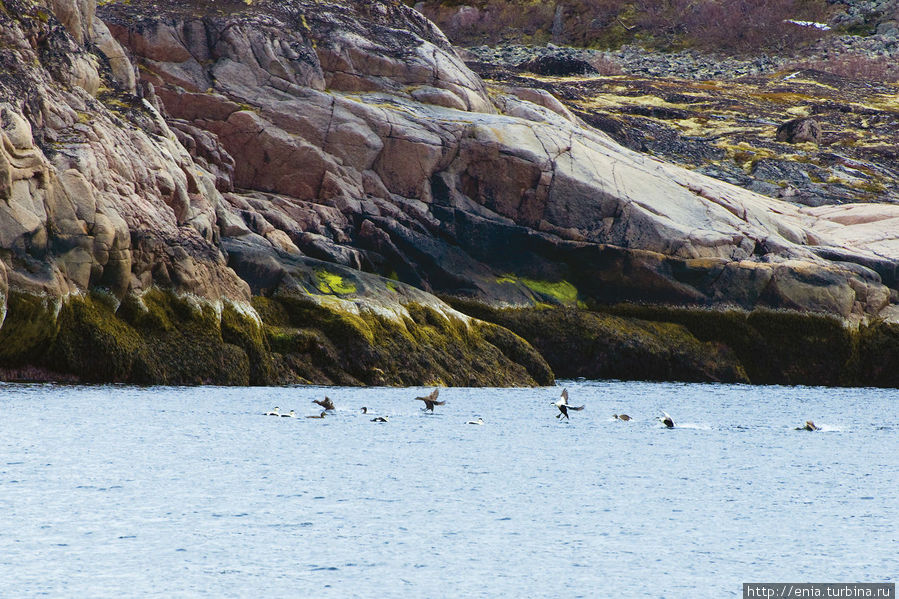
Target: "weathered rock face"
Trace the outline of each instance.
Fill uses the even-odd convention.
[[[487,52],[476,62],[467,63],[493,86],[517,87],[528,85],[556,95],[578,118],[610,135],[622,145],[774,198],[808,206],[855,203],[895,203],[899,197],[899,130],[892,126],[899,117],[899,96],[895,87],[876,77],[862,80],[828,73],[809,66],[769,65],[769,74],[748,77],[742,68],[731,67],[714,57],[695,55],[695,63],[703,57],[708,68],[724,68],[727,72],[714,76],[706,71],[702,78],[718,83],[689,79],[694,61],[682,62],[667,55],[642,52],[645,59],[675,60],[680,66],[676,73],[621,77],[611,74],[589,77],[536,77],[508,64],[521,57]],[[776,124],[797,117],[808,119],[810,114],[819,125],[818,132],[807,137],[816,143],[788,143],[777,139]]]
[[[494,305],[637,301],[702,305],[771,306],[832,313],[842,318],[891,317],[896,254],[881,251],[895,240],[858,225],[896,216],[886,206],[878,216],[856,217],[858,207],[836,214],[810,212],[736,188],[625,149],[579,121],[550,96],[521,90],[491,91],[459,59],[441,33],[418,13],[392,1],[196,2],[171,6],[139,0],[105,3],[94,16],[92,2],[59,1],[48,9],[21,2],[0,16],[1,41],[16,51],[4,54],[0,205],[1,286],[58,297],[95,288],[108,289],[117,303],[161,287],[238,307],[258,322],[250,297],[303,298],[340,314],[405,323],[385,338],[398,339],[417,322],[407,306],[424,305],[449,323],[469,321],[430,293],[471,298]],[[460,358],[458,370],[493,352],[501,377],[458,380],[469,383],[548,380],[532,356],[519,362],[515,376],[508,355],[524,355],[514,339],[482,331],[467,343],[478,350]],[[163,368],[143,349],[128,348],[127,377]],[[283,328],[297,330],[301,321],[262,314],[270,348]],[[375,343],[380,325],[367,321],[349,336]],[[452,324],[434,332],[444,345],[465,337]],[[286,361],[250,379],[263,382],[292,367]],[[148,321],[129,316],[124,323],[138,331]],[[248,355],[261,350],[249,341],[236,344]],[[374,374],[354,373],[354,381],[379,382]],[[387,354],[372,350],[370,368]]]
[[[817,246],[843,246],[829,226],[817,232],[817,220],[789,205],[740,190],[623,149],[604,135],[578,124],[564,109],[517,93],[489,97],[481,83],[455,57],[442,35],[415,13],[389,3],[290,3],[227,15],[198,18],[175,11],[142,19],[140,5],[108,5],[100,11],[118,40],[134,52],[164,109],[179,129],[211,132],[236,163],[230,185],[258,193],[225,196],[235,212],[255,215],[244,219],[246,235],[257,234],[282,248],[349,266],[391,275],[426,290],[513,304],[552,300],[521,280],[566,280],[577,288],[580,300],[602,302],[627,300],[784,307],[830,312],[845,317],[880,314],[888,305],[889,292],[869,263],[883,258],[846,248],[850,254],[865,254],[866,266],[846,267],[821,258]]]
[[[308,381],[377,384],[546,384],[553,378],[545,363],[523,340],[498,327],[469,319],[426,292],[332,263],[361,266],[358,250],[331,242],[332,233],[342,242],[350,215],[326,204],[301,204],[297,197],[316,198],[327,183],[304,176],[306,159],[321,157],[321,165],[341,167],[318,146],[308,144],[280,169],[281,179],[269,184],[265,165],[295,147],[282,131],[258,141],[247,129],[258,115],[244,106],[218,129],[160,116],[164,106],[146,78],[137,88],[134,63],[95,13],[93,1],[59,1],[47,5],[7,2],[0,16],[3,67],[0,76],[0,281],[0,364],[5,376],[70,377],[90,381],[263,383]],[[221,43],[234,45],[236,57],[253,50],[287,89],[322,90],[327,83],[311,45],[278,45],[276,31],[235,31]],[[376,75],[370,84],[357,78],[351,84],[378,89],[420,80],[462,108],[489,109],[480,81],[456,61],[459,77],[443,87],[416,62],[369,65]],[[183,60],[185,47],[163,37],[146,42],[145,49],[160,60]],[[240,62],[218,66],[238,71],[232,83],[253,88],[255,79],[242,80]],[[237,162],[226,148],[243,145],[272,155],[239,153]],[[339,67],[341,59],[360,60],[335,48],[331,60],[350,77],[351,67]],[[251,303],[252,293],[283,293],[266,304]],[[334,132],[334,139],[366,141],[350,129]],[[236,111],[212,93],[206,107]],[[296,72],[279,72],[272,56],[284,58]],[[307,251],[302,254],[287,232],[297,233]],[[257,190],[232,193],[235,183]],[[293,197],[265,193],[269,189],[293,193]],[[302,109],[284,118],[302,120]]]
[[[217,248],[218,232],[212,176],[198,169],[159,114],[132,96],[135,76],[123,50],[94,15],[93,2],[59,2],[51,4],[66,25],[76,30],[71,36],[43,8],[12,3],[1,17],[5,46],[15,50],[4,53],[1,117],[3,146],[0,152],[0,229],[10,285],[27,292],[44,292],[58,297],[99,285],[121,295],[160,283],[209,297],[223,296],[248,301],[248,287],[226,268],[224,256]],[[97,50],[95,54],[85,50],[95,36],[110,57]]]

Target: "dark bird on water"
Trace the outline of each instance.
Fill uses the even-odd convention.
[[[326,410],[335,410],[335,406],[330,398],[326,396],[324,400],[313,400],[313,402],[319,405]]]
[[[816,426],[811,420],[807,421],[803,427],[797,427],[796,430],[817,431],[821,430],[820,427]]]
[[[668,428],[674,428],[674,423],[672,417],[668,413],[663,411],[662,414],[664,415],[659,417],[659,421],[663,424]]]
[[[370,422],[387,423],[388,421],[388,416],[379,416],[370,420],[372,421]]]
[[[567,388],[564,388],[562,392],[559,400],[550,404],[555,406],[559,409],[560,413],[555,416],[559,419],[564,415],[566,419],[570,419],[568,413],[569,410],[575,411],[579,411],[583,410],[585,406],[584,405],[577,407],[568,405],[568,395]]]
[[[439,389],[435,389],[434,391],[427,396],[421,397],[417,397],[414,399],[422,401],[426,404],[424,410],[434,412],[434,406],[445,405],[446,401],[436,401],[439,394]]]
[[[327,411],[322,411],[319,416],[314,415],[308,416],[305,418],[318,419],[323,419],[327,415]]]
[[[368,408],[364,406],[361,409],[362,414],[367,414],[368,412]]]
[[[614,419],[623,421],[627,421],[632,420],[630,416],[626,414],[614,414],[613,417]]]

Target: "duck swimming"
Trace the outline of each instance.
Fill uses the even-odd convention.
[[[323,411],[318,415],[311,415],[306,417],[306,418],[315,419],[323,419],[327,415],[327,411]]]
[[[559,400],[550,404],[555,406],[559,409],[560,413],[555,416],[558,420],[564,415],[566,419],[570,419],[568,413],[569,410],[578,411],[584,410],[584,405],[577,407],[568,405],[568,395],[567,388],[564,387]]]
[[[269,416],[281,416],[280,412],[280,408],[276,406],[271,411],[264,413],[264,415]]]
[[[426,404],[424,410],[432,412],[434,411],[434,406],[445,405],[446,401],[436,401],[439,394],[439,389],[435,389],[434,391],[427,396],[421,397],[417,397],[414,399],[422,401]]]
[[[475,420],[471,420],[467,422],[467,424],[474,425],[483,425],[484,423],[482,417],[478,417],[476,421]]]
[[[805,425],[801,427],[797,427],[795,430],[818,431],[822,430],[817,426],[812,422],[814,421],[806,421]]]
[[[630,416],[626,414],[614,414],[613,417],[614,419],[623,421],[627,421],[632,420]]]
[[[287,414],[280,414],[281,417],[290,418],[295,418],[296,416],[296,414],[294,410],[289,410],[291,411]]]
[[[368,413],[368,408],[364,406],[361,409],[362,414],[364,415]]]

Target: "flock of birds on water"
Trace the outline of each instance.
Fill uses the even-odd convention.
[[[569,399],[567,388],[563,388],[559,400],[550,403],[560,411],[555,417],[560,420],[564,416],[565,420],[570,420],[569,411],[581,411],[585,409],[585,405],[573,406],[568,403]],[[424,402],[423,411],[433,413],[435,406],[445,405],[446,401],[438,401],[439,389],[434,389],[428,396],[415,397],[415,400]],[[305,416],[310,419],[323,419],[336,408],[332,400],[327,396],[322,400],[312,400],[322,408],[320,414]],[[280,408],[277,406],[263,415],[270,416],[293,418],[297,417],[296,412],[292,410],[285,414],[280,412]],[[675,428],[675,424],[671,416],[666,412],[662,411],[662,415],[656,418],[667,428]],[[816,426],[813,421],[807,420],[804,425],[794,430],[821,431],[820,427]],[[613,419],[626,422],[633,419],[627,414],[614,414]],[[376,423],[389,423],[389,416],[376,416],[370,420]],[[484,425],[483,419],[479,417],[475,420],[470,420],[466,424],[477,425]],[[360,409],[363,415],[368,415],[368,408],[364,406]]]

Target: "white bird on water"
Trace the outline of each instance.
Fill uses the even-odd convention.
[[[270,411],[263,414],[269,416],[281,416],[280,412],[280,408],[277,406]]]
[[[471,420],[467,422],[467,424],[476,425],[483,425],[484,423],[482,417],[478,417],[476,421],[475,420]]]

